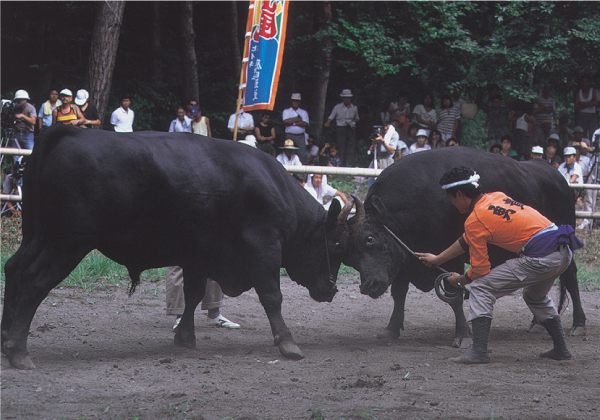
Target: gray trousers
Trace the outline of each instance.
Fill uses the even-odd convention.
[[[337,146],[339,153],[339,155],[342,161],[342,166],[347,167],[353,166],[355,161],[356,137],[356,130],[354,127],[346,126],[337,126]]]
[[[486,275],[476,279],[470,284],[470,313],[467,321],[480,317],[487,317],[492,318],[494,304],[498,298],[508,295],[523,288],[523,297],[527,305],[535,317],[537,321],[541,323],[558,315],[555,305],[548,294],[557,277],[567,269],[571,261],[573,254],[567,246],[563,246],[560,250],[542,258],[534,258],[523,256],[509,260],[493,269]]]
[[[183,284],[183,271],[181,267],[174,266],[166,268],[166,297],[167,315],[182,315],[185,307]],[[207,279],[205,294],[202,300],[201,309],[204,310],[220,308],[222,305],[224,295],[218,283],[211,279]]]
[[[597,194],[598,190],[593,190],[589,189],[591,190],[587,190],[583,202],[583,206],[582,211],[587,212],[591,212],[593,207],[595,212],[598,212],[598,207],[593,205],[596,201]],[[596,176],[596,166],[591,171],[588,179],[586,184],[593,184],[597,183]],[[589,223],[593,223],[593,219],[585,219]],[[600,175],[600,168],[598,168],[598,172]]]

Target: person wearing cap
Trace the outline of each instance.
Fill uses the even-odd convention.
[[[574,184],[583,184],[583,175],[581,166],[576,162],[576,151],[574,147],[565,147],[563,154],[564,158],[564,162],[559,166],[558,170],[563,176],[567,182]]]
[[[180,106],[177,110],[177,118],[172,121],[169,128],[168,132],[183,132],[192,133],[192,119],[186,115],[186,111],[184,107]]]
[[[34,131],[36,119],[36,112],[35,107],[27,102],[31,99],[26,91],[21,89],[16,92],[13,102],[15,106],[15,115],[14,134],[20,148],[32,150],[34,146]],[[14,159],[19,162],[23,156],[19,156]]]
[[[306,128],[309,123],[309,118],[308,114],[304,109],[300,108],[301,98],[301,93],[293,93],[291,96],[291,107],[284,110],[282,114],[282,118],[285,125],[286,138],[293,140],[295,145],[299,148],[298,155],[303,165],[305,165],[308,158],[308,154],[306,150],[306,136],[305,138]]]
[[[294,141],[290,139],[286,139],[283,147],[279,147],[284,151],[275,158],[283,165],[302,166],[302,164],[298,156],[295,152],[299,148],[294,145]]]
[[[460,166],[447,171],[440,180],[441,188],[445,190],[450,201],[461,214],[468,215],[464,224],[464,234],[453,244],[438,255],[427,253],[415,253],[426,266],[438,266],[469,251],[470,267],[465,274],[452,273],[445,280],[454,287],[463,287],[470,284],[469,313],[468,321],[472,322],[473,340],[472,348],[459,357],[449,360],[453,362],[465,364],[489,364],[488,341],[494,304],[497,299],[523,289],[523,298],[538,322],[543,325],[551,337],[554,345],[553,349],[540,354],[540,357],[558,360],[572,359],[559,315],[549,293],[557,277],[569,267],[574,251],[583,246],[570,225],[557,226],[533,208],[516,201],[502,192],[483,193],[479,185],[480,176],[471,168]],[[494,245],[519,255],[493,268],[489,260],[488,245]]]
[[[238,142],[249,146],[255,148],[257,148],[257,141],[255,136],[253,135],[247,135],[244,140],[239,140]]]
[[[427,143],[428,137],[427,130],[423,129],[419,129],[416,135],[416,142],[414,143],[408,148],[407,153],[408,154],[429,150],[431,150],[431,146]]]
[[[358,107],[351,102],[353,95],[350,89],[344,89],[340,95],[343,101],[335,106],[324,125],[328,128],[333,120],[336,120],[336,126],[337,146],[342,163],[342,166],[353,166],[355,159],[356,137],[356,124],[359,120]]]
[[[246,135],[253,134],[255,126],[253,117],[250,113],[245,113],[243,107],[239,111],[237,119],[237,138],[245,138]],[[234,133],[235,129],[236,119],[236,112],[230,115],[228,123],[228,127],[231,133]]]
[[[192,124],[192,133],[210,137],[212,137],[212,132],[211,130],[209,118],[203,115],[203,112],[199,105],[195,104],[196,105],[190,105],[189,115],[193,119]]]
[[[80,89],[77,93],[76,97],[74,101],[77,106],[79,106],[84,118],[82,125],[83,127],[92,128],[100,128],[101,120],[97,109],[94,105],[89,103],[89,95],[88,91],[84,89]]]
[[[61,105],[59,98],[59,92],[55,89],[51,89],[49,93],[49,99],[41,106],[37,116],[38,126],[38,131],[45,127],[48,127],[52,125],[52,112],[56,107]]]
[[[130,108],[131,102],[129,95],[122,95],[119,99],[120,107],[115,110],[111,115],[110,122],[115,132],[124,133],[133,132],[133,124],[135,116],[134,111]]]
[[[534,159],[543,159],[543,155],[544,151],[543,147],[539,146],[534,146],[532,147],[531,158]]]
[[[85,119],[78,106],[72,103],[72,92],[68,89],[63,89],[59,94],[59,98],[61,102],[61,105],[56,107],[53,111],[53,124],[61,124],[78,126],[82,125]]]
[[[590,159],[587,155],[587,150],[588,152],[587,146],[585,142],[587,139],[583,139],[579,141],[574,140],[570,145],[575,149],[576,153],[575,157],[576,162],[580,165],[582,170],[582,174],[584,178],[584,182],[588,178],[591,168]]]

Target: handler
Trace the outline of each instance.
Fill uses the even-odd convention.
[[[557,226],[534,209],[517,202],[501,192],[482,194],[478,182],[480,178],[473,169],[463,166],[448,170],[441,179],[440,184],[447,193],[450,200],[461,214],[469,214],[464,224],[465,232],[454,244],[438,255],[427,253],[415,253],[426,266],[443,264],[469,250],[471,267],[464,275],[453,273],[446,280],[454,287],[470,284],[470,312],[468,320],[472,322],[473,336],[473,347],[460,357],[449,359],[454,362],[466,364],[479,364],[490,363],[487,348],[494,304],[497,299],[523,288],[523,298],[539,323],[545,327],[553,341],[555,347],[539,356],[563,361],[571,358],[560,318],[553,302],[548,294],[556,278],[567,269],[572,259],[572,252],[582,247],[583,243],[575,237],[573,228],[567,225]],[[520,255],[490,270],[490,264],[487,247],[489,243]]]

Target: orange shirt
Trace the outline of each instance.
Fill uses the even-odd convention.
[[[472,280],[485,275],[489,272],[491,267],[488,254],[487,243],[492,244],[517,254],[533,235],[552,225],[552,222],[531,207],[519,203],[501,192],[492,192],[484,195],[476,202],[472,211],[465,222],[465,231],[463,238],[469,247],[471,268],[467,271],[467,276]]]

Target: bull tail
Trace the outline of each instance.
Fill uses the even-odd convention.
[[[142,270],[141,270],[137,268],[127,267],[128,272],[131,280],[131,284],[128,291],[128,295],[131,297],[134,293],[136,289],[140,282],[140,277]]]

